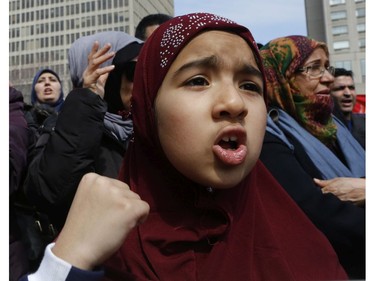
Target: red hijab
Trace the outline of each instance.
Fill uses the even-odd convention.
[[[182,48],[194,37],[202,31],[211,30],[221,30],[235,33],[246,40],[260,62],[257,46],[250,33],[246,28],[224,18],[211,14],[199,13],[177,17],[160,26],[146,42],[139,56],[136,71],[132,107],[134,122],[134,142],[129,146],[119,178],[129,184],[130,188],[139,194],[142,199],[148,202],[151,208],[147,221],[134,229],[118,252],[106,264],[106,280],[161,280],[181,281],[204,280],[210,281],[247,280],[342,280],[347,278],[329,242],[314,226],[259,161],[245,179],[237,186],[230,189],[212,191],[208,188],[191,181],[182,175],[169,163],[160,147],[154,115],[154,102],[159,88],[170,66]]]

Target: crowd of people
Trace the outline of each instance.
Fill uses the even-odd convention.
[[[10,86],[10,281],[176,280],[186,281],[193,280],[364,280],[366,276],[365,194],[365,135],[364,116],[358,117],[352,112],[356,96],[352,72],[331,67],[327,44],[304,36],[287,36],[274,39],[264,45],[257,43],[247,28],[221,16],[207,13],[195,13],[176,17],[161,14],[146,16],[137,27],[135,37],[122,32],[103,32],[77,39],[69,51],[69,64],[73,89],[64,100],[59,75],[50,69],[42,69],[35,76],[31,93],[31,105],[25,106],[21,93]],[[21,205],[46,218],[45,224],[38,216],[39,227],[53,232],[35,248],[26,226],[19,218]]]

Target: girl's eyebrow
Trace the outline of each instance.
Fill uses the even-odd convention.
[[[189,62],[183,65],[173,73],[173,77],[186,70],[187,69],[195,67],[216,68],[218,68],[220,63],[220,59],[216,56],[212,55],[214,56],[204,57],[200,59]],[[240,70],[241,73],[250,74],[250,75],[254,75],[262,79],[263,77],[260,71],[260,70],[249,64],[244,64],[244,65]]]
[[[214,56],[204,57],[187,63],[183,65],[173,73],[173,76],[176,76],[187,69],[197,67],[203,67],[214,68],[218,66],[218,60],[217,56],[212,55]]]
[[[259,69],[251,65],[247,64],[245,64],[242,68],[240,72],[254,76],[255,76],[260,79],[263,80],[263,76]]]

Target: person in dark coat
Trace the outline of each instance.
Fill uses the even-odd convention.
[[[131,95],[133,74],[135,65],[135,60],[142,46],[143,42],[125,33],[117,32],[110,42],[104,42],[100,40],[100,35],[79,38],[80,44],[73,44],[70,54],[71,71],[76,70],[74,89],[66,98],[64,106],[57,119],[55,129],[49,136],[48,141],[41,146],[28,171],[25,187],[28,198],[39,208],[47,213],[57,230],[61,229],[64,222],[79,182],[84,174],[88,172],[94,172],[108,177],[117,178],[121,163],[132,132],[132,123],[128,113],[130,105],[128,101]],[[95,79],[96,69],[107,60],[112,60],[114,67],[110,65],[105,68],[109,71],[113,70],[109,75],[105,84],[91,83],[91,79]],[[88,56],[90,61],[85,72],[78,65],[83,58]],[[94,58],[103,51],[108,53],[103,60],[92,63]],[[90,45],[91,54],[83,53],[88,49],[83,47],[85,42]],[[97,93],[90,90],[91,86],[95,88],[99,86],[102,91]],[[110,43],[99,49],[99,43]],[[109,52],[110,48],[115,46],[119,49],[113,49]],[[80,47],[81,53],[75,49]],[[84,88],[79,88],[81,82]],[[105,32],[105,39],[109,38]],[[75,61],[73,55],[77,56]],[[122,42],[122,45],[115,42]]]
[[[329,56],[326,44],[303,36],[289,36],[272,40],[261,49],[261,55],[265,65],[269,111],[268,114],[267,127],[260,159],[284,188],[316,226],[329,240],[337,253],[341,263],[351,278],[362,280],[365,276],[365,211],[364,206],[357,205],[352,202],[341,200],[332,193],[325,193],[317,183],[317,179],[322,179],[348,185],[359,183],[352,190],[363,190],[360,186],[365,180],[365,158],[364,150],[352,136],[342,123],[332,116],[332,101],[329,95],[329,87],[333,80],[333,68],[329,66]]]
[[[47,129],[43,127],[51,127],[46,124],[54,124],[56,121],[57,115],[60,111],[64,102],[64,95],[60,78],[56,72],[48,68],[41,68],[35,75],[32,83],[31,94],[31,104],[25,103],[25,114],[28,125],[35,133],[35,139],[37,139],[43,130]]]
[[[28,272],[28,265],[26,249],[21,237],[21,230],[17,223],[14,206],[17,194],[21,187],[26,173],[28,157],[28,153],[31,143],[31,131],[28,127],[27,122],[25,118],[23,109],[24,105],[23,96],[21,92],[12,87],[9,87],[9,271],[10,281],[14,281],[18,280],[20,276]]]

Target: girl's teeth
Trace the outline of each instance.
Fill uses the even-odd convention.
[[[225,136],[227,137],[223,137],[222,139],[223,141],[228,142],[229,141],[229,137]]]
[[[236,142],[237,141],[237,137],[236,136],[232,136],[228,137],[230,136],[226,136],[222,138],[222,141],[227,142],[231,141]]]
[[[236,136],[232,136],[231,138],[230,136],[230,141],[237,141],[237,137]]]

